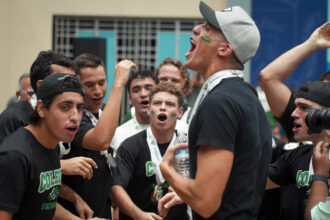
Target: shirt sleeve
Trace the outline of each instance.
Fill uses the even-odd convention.
[[[289,142],[295,142],[294,138],[294,134],[292,130],[294,126],[294,120],[291,116],[292,113],[295,109],[296,108],[295,103],[295,97],[292,93],[291,95],[288,104],[281,118],[276,118],[279,122],[284,130]]]
[[[326,219],[330,219],[330,197],[328,197],[326,201],[327,202],[321,202],[315,206],[311,209],[311,219],[314,220],[321,219],[319,220]]]
[[[28,170],[30,166],[28,160],[22,153],[15,151],[5,151],[0,153],[0,171],[1,175],[0,182],[0,209],[15,213],[17,213],[24,194],[25,189],[29,178],[29,174]]]
[[[285,185],[296,182],[295,181],[295,179],[292,179],[290,173],[290,169],[292,160],[290,159],[293,153],[293,151],[292,151],[284,153],[282,156],[279,157],[277,161],[271,164],[269,168],[269,178],[274,182],[279,185]]]
[[[84,137],[89,130],[93,128],[94,128],[94,126],[90,121],[88,117],[87,117],[84,112],[78,131],[77,134],[75,136],[74,140],[71,142],[73,143],[72,146],[82,146],[82,142]]]
[[[117,166],[114,170],[114,175],[113,184],[115,185],[119,185],[126,189],[135,171],[135,162],[137,155],[138,147],[136,147],[136,144],[132,144],[130,140],[127,140],[122,143],[118,149],[117,154],[115,159],[116,159]],[[130,146],[134,146],[135,147],[130,147]]]

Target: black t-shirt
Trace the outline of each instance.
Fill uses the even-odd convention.
[[[65,159],[81,156],[92,158],[96,163],[98,167],[97,169],[93,169],[93,177],[89,180],[84,178],[80,176],[73,176],[63,175],[63,182],[73,189],[77,194],[79,194],[90,207],[94,212],[94,217],[110,218],[111,216],[110,210],[111,202],[109,196],[111,184],[111,173],[108,164],[107,164],[105,156],[101,155],[100,151],[87,150],[82,147],[82,141],[85,135],[88,131],[94,127],[91,121],[84,112],[82,119],[79,129],[74,139],[71,143],[71,151],[62,158]],[[76,210],[72,203],[67,202],[67,201],[60,198],[59,201],[62,205],[72,213],[77,214]]]
[[[149,147],[146,140],[146,129],[126,139],[118,149],[116,158],[117,166],[114,172],[114,185],[119,185],[124,188],[132,200],[140,209],[146,212],[151,212],[158,213],[157,204],[151,201],[152,194],[157,183],[152,163]],[[166,219],[171,220],[181,220],[185,219],[186,211],[186,206],[178,206],[171,209]],[[158,144],[161,155],[164,155],[169,144]],[[120,213],[120,220],[132,219],[130,217],[121,212]],[[163,184],[164,188],[168,188],[168,184]],[[165,193],[168,189],[164,189]]]
[[[256,96],[253,93],[244,83],[244,81],[238,78],[229,78],[224,80],[211,91],[209,93],[202,102],[191,122],[189,129],[189,148],[191,163],[192,177],[195,178],[197,167],[197,154],[198,148],[202,145],[208,145],[220,147],[230,151],[234,153],[234,157],[232,169],[222,199],[222,203],[220,207],[210,219],[256,219],[261,201],[263,197],[268,173],[268,167],[270,163],[272,146],[271,141],[271,133],[264,110]],[[203,219],[202,217],[193,212],[194,219]]]
[[[21,101],[23,102],[18,102],[13,104],[7,108],[1,113],[0,118],[0,144],[2,143],[5,138],[18,129],[18,128],[23,127],[29,124],[29,117],[33,110],[32,106],[30,105],[28,101]]]
[[[308,179],[306,183],[306,178],[309,179],[308,171],[309,169],[309,165],[313,152],[313,145],[302,145],[297,148],[282,155],[276,163],[271,164],[269,175],[270,179],[281,186],[281,196],[280,219],[303,219],[308,195]],[[292,94],[291,95],[286,108],[281,118],[277,118],[284,130],[289,140],[290,141],[294,142],[293,124],[294,120],[291,116],[296,107],[294,102],[296,97]],[[304,181],[298,180],[297,182],[297,175],[301,177],[302,173],[305,179]],[[300,183],[304,182],[304,184]]]
[[[1,175],[0,182],[0,210],[4,210],[15,213],[13,219],[52,219],[54,214],[61,183],[61,172],[58,152],[55,150],[49,150],[42,146],[29,131],[24,128],[20,128],[15,132],[0,145],[0,171]]]

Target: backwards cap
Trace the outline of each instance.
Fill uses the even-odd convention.
[[[330,84],[329,82],[315,81],[308,81],[300,86],[298,96],[300,98],[304,98],[312,101],[318,103],[318,104],[326,107],[330,107]]]
[[[225,37],[232,47],[235,54],[238,58],[242,65],[243,64],[250,60],[255,54],[259,46],[260,40],[260,36],[259,31],[255,23],[249,15],[240,7],[236,6],[219,11],[215,11],[202,1],[201,0],[199,7],[200,11],[202,15],[207,21],[220,30],[221,30]]]
[[[76,75],[60,73],[55,73],[57,74],[52,74],[46,77],[42,82],[38,88],[37,93],[36,92],[37,99],[46,100],[50,99],[65,92],[75,92],[81,94],[83,97],[85,94],[85,90],[84,92],[83,86],[80,81]]]

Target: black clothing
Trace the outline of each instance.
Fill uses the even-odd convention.
[[[249,88],[245,85],[243,80],[239,78],[228,78],[222,80],[220,84],[213,88],[203,100],[191,122],[189,129],[189,149],[191,161],[192,178],[195,178],[197,167],[197,154],[198,148],[202,145],[210,145],[225,149],[234,153],[233,166],[225,189],[222,198],[222,202],[220,207],[210,219],[256,219],[264,193],[268,172],[268,167],[270,163],[272,146],[271,141],[271,133],[264,110],[258,99]],[[193,212],[194,219],[204,219],[200,216]]]
[[[111,202],[109,198],[110,189],[111,185],[111,173],[108,164],[107,164],[105,156],[101,155],[100,151],[87,150],[82,147],[82,141],[85,135],[88,131],[94,127],[91,121],[84,111],[80,126],[78,131],[74,139],[71,143],[71,151],[62,158],[65,159],[81,156],[92,158],[94,160],[98,167],[97,169],[93,169],[93,177],[89,180],[85,179],[81,176],[73,176],[63,175],[63,183],[64,183],[74,190],[77,194],[81,196],[94,212],[94,217],[110,218],[111,216],[110,210]],[[60,204],[62,205],[71,212],[77,215],[76,209],[73,204],[66,201],[67,200],[59,199]]]
[[[29,118],[33,111],[32,107],[28,101],[21,101],[16,103],[15,103],[10,106],[3,111],[0,116],[0,144],[2,143],[4,139],[19,128],[28,125],[30,121]]]
[[[116,158],[117,166],[114,172],[114,185],[119,185],[124,188],[132,200],[140,209],[146,212],[151,212],[158,213],[157,204],[152,202],[151,199],[152,194],[157,183],[154,171],[149,148],[147,141],[146,129],[126,139],[118,149]],[[165,219],[172,220],[181,220],[185,219],[186,211],[186,206],[176,206],[171,208],[169,214]],[[163,156],[169,144],[160,144],[158,145],[161,155]],[[132,219],[130,217],[121,212],[120,213],[120,220]],[[164,195],[167,191],[168,183],[163,184],[164,190]]]
[[[302,145],[291,151],[287,152],[280,156],[276,162],[271,164],[269,174],[269,178],[274,182],[281,186],[280,218],[284,220],[288,219],[303,219],[304,217],[305,210],[308,197],[309,164],[313,153],[313,145]],[[296,107],[294,103],[295,97],[292,93],[287,106],[281,118],[277,119],[285,131],[289,141],[294,141],[294,134],[292,130],[294,119],[290,116]]]
[[[54,214],[61,183],[61,173],[59,157],[57,150],[49,150],[40,144],[30,132],[24,128],[20,128],[15,132],[0,145],[0,171],[1,175],[0,182],[0,209],[15,213],[13,219],[52,219]]]

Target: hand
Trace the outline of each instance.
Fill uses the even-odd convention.
[[[327,146],[330,144],[326,143],[322,142],[324,141],[320,141],[316,146],[314,150],[312,162],[313,164],[314,173],[323,175],[329,178],[330,165],[329,154],[329,150]]]
[[[119,206],[118,208],[117,206],[113,208],[113,211],[112,220],[119,220]]]
[[[168,171],[173,170],[175,171],[174,165],[175,159],[175,153],[180,149],[184,149],[188,147],[188,144],[186,143],[182,143],[177,145],[168,147],[165,154],[164,155],[162,161],[160,165],[160,169],[165,179],[166,179],[166,175]]]
[[[154,213],[148,212],[141,212],[133,219],[138,220],[162,220],[163,218]]]
[[[330,46],[330,22],[327,22],[325,23],[314,31],[308,40],[308,42],[309,42],[316,46],[315,47],[317,50],[329,48]]]
[[[184,203],[183,202],[183,201],[175,192],[172,192],[168,193],[159,200],[158,205],[158,211],[159,215],[165,218],[167,215],[170,208],[176,205]]]
[[[76,210],[79,215],[80,218],[85,219],[92,218],[94,214],[93,210],[92,210],[86,202],[80,197],[78,197],[74,205],[75,205]]]
[[[93,166],[96,170],[98,168],[96,163],[95,163],[93,159],[85,157],[76,157],[69,159],[61,160],[61,164],[62,174],[69,175],[79,175],[83,177],[84,178],[91,179],[93,175]]]
[[[123,86],[125,85],[129,77],[130,69],[135,69],[138,67],[131,61],[126,59],[121,61],[115,66],[115,74],[114,85]]]

